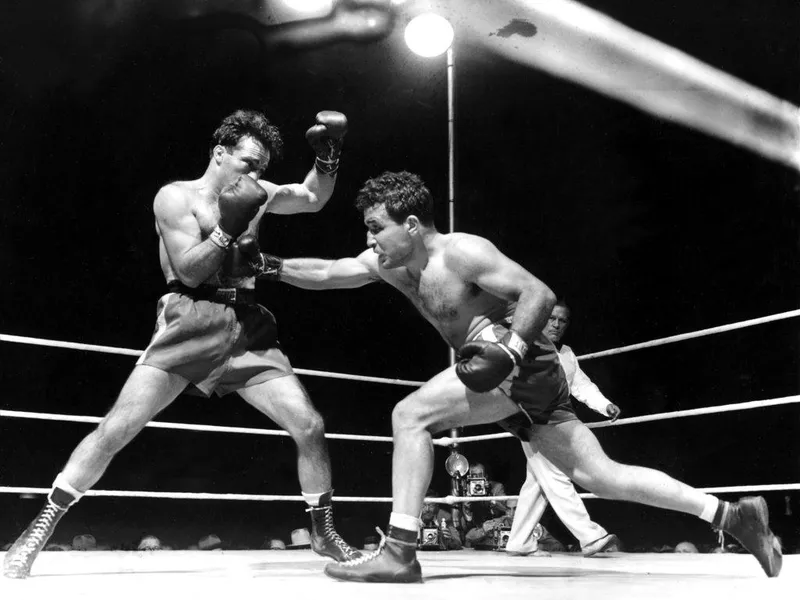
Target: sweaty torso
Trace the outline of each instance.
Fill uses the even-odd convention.
[[[418,276],[410,270],[404,267],[388,270],[380,270],[382,278],[403,293],[426,319],[434,326],[449,345],[456,349],[487,325],[512,315],[516,304],[497,297],[486,292],[473,283],[466,281],[445,264],[443,251],[431,255],[426,265]]]
[[[197,244],[207,239],[219,221],[219,212],[216,196],[211,198],[196,186],[196,182],[173,182],[171,184],[187,203],[187,209],[199,228],[199,234],[193,225],[191,232],[186,232],[197,236]],[[255,278],[249,274],[249,268],[235,244],[228,252],[221,267],[203,283],[217,287],[223,287],[254,288]],[[179,279],[172,266],[164,244],[159,231],[159,254],[162,271],[167,281]],[[247,232],[257,237],[258,225],[262,214],[261,210],[258,215],[250,224]]]

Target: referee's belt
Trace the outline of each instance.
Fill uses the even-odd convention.
[[[256,294],[254,289],[238,288],[219,288],[204,284],[194,288],[185,285],[178,280],[173,280],[166,283],[170,292],[180,293],[189,297],[195,300],[204,300],[216,303],[234,305],[252,305],[256,304]]]

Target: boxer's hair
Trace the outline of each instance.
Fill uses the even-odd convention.
[[[283,148],[283,141],[277,127],[271,124],[267,118],[260,112],[252,110],[240,109],[225,117],[213,135],[209,151],[211,156],[214,146],[221,145],[231,151],[243,137],[252,137],[262,145],[269,152],[271,160],[277,160],[282,156]]]
[[[359,191],[355,203],[356,208],[363,213],[368,209],[383,203],[388,214],[395,222],[400,223],[410,216],[416,216],[423,225],[432,226],[434,221],[434,207],[432,195],[419,176],[405,171],[397,172],[385,172],[377,177],[369,179]]]

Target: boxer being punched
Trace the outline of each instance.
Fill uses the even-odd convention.
[[[254,278],[236,243],[241,234],[257,235],[259,221],[267,213],[290,214],[320,211],[332,195],[347,123],[344,114],[323,110],[305,135],[316,153],[315,166],[301,183],[278,185],[260,178],[272,159],[279,155],[283,146],[278,130],[261,113],[241,109],[225,118],[213,136],[207,170],[198,180],[173,182],[161,188],[154,200],[155,225],[159,238],[160,263],[169,291],[158,300],[156,330],[104,421],[78,445],[56,479],[43,509],[4,557],[4,576],[14,578],[26,578],[34,561],[67,509],[98,481],[115,455],[156,415],[184,391],[207,396],[235,392],[286,430],[297,444],[299,482],[311,514],[313,550],[336,560],[355,559],[360,554],[344,542],[334,530],[331,505],[331,472],[322,419],[313,406],[278,343],[274,315],[254,301]]]
[[[766,505],[762,498],[746,498],[732,504],[704,494],[655,470],[617,463],[606,456],[590,429],[577,419],[569,399],[569,388],[554,345],[542,332],[556,300],[550,288],[483,238],[463,233],[441,234],[433,224],[433,198],[418,176],[405,172],[387,173],[366,182],[355,201],[367,228],[367,250],[354,258],[327,260],[311,258],[282,259],[254,254],[253,267],[265,276],[307,289],[353,288],[383,280],[403,293],[459,354],[458,363],[440,373],[396,405],[392,414],[394,441],[393,468],[393,505],[388,532],[377,551],[354,560],[326,566],[326,574],[338,579],[371,582],[420,582],[422,573],[414,549],[423,497],[432,476],[433,452],[431,435],[455,427],[496,422],[525,441],[531,441],[539,451],[578,484],[604,498],[637,502],[696,515],[735,536],[757,559],[768,576],[777,576],[782,564],[781,548],[769,527]],[[249,254],[256,250],[250,239],[244,246]]]

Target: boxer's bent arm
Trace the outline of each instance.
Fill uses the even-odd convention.
[[[190,287],[196,287],[216,272],[222,264],[226,251],[209,239],[202,241],[200,228],[196,218],[192,213],[183,194],[167,186],[159,191],[154,201],[154,210],[157,229],[165,248],[171,267],[182,283]]]
[[[500,252],[491,242],[478,236],[464,235],[447,247],[446,259],[449,266],[465,280],[475,284],[485,291],[500,298],[518,303],[513,318],[513,329],[523,340],[530,341],[544,329],[556,300],[555,295],[547,285],[521,266]]]
[[[281,274],[281,281],[305,289],[317,290],[357,288],[381,279],[374,261],[367,255],[367,251],[358,257],[333,260],[314,258],[298,258],[284,259]]]
[[[268,192],[270,197],[266,204],[266,212],[284,215],[317,212],[321,210],[332,196],[336,178],[317,173],[316,169],[312,169],[308,174],[302,184],[298,183],[279,185],[263,180],[258,181]]]

